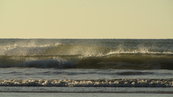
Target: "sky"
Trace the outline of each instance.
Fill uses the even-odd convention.
[[[0,38],[116,38],[123,38],[152,39],[156,39],[161,38],[165,39],[169,38],[173,39],[173,0],[0,0]]]

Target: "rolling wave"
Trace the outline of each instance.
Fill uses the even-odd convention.
[[[173,40],[118,40],[114,39],[110,40],[109,39],[105,40],[93,40],[95,39],[87,40],[83,40],[81,39],[77,40],[67,39],[63,40],[49,39],[0,39],[0,67],[24,67],[47,68],[99,68],[104,69],[108,68],[121,69],[173,69],[172,62],[173,56]]]

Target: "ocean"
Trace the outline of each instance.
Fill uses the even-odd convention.
[[[43,92],[42,89],[48,92],[47,89],[54,93],[59,92],[55,90],[65,88],[66,92],[70,91],[70,93],[80,91],[80,93],[84,92],[88,92],[89,87],[92,88],[89,92],[95,91],[98,89],[102,89],[96,92],[115,93],[120,90],[122,90],[121,93],[128,92],[129,89],[121,89],[132,87],[132,92],[139,92],[138,88],[143,88],[142,93],[148,92],[149,93],[148,89],[152,90],[152,93],[157,93],[161,92],[168,93],[173,93],[173,39],[0,39],[0,88],[1,86],[0,92],[3,94],[9,92],[13,92],[14,94],[18,92],[27,92],[29,88],[32,94],[32,88],[36,87],[37,92]],[[163,91],[166,87],[168,91]],[[108,88],[103,90],[103,87]],[[26,91],[22,91],[21,88],[25,90]],[[83,88],[83,91],[79,90]],[[133,87],[138,87],[134,89]],[[159,87],[159,90],[156,88]],[[56,88],[53,90],[51,89]]]

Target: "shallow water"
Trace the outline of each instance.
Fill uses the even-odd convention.
[[[144,93],[140,94],[136,93],[0,93],[1,96],[4,97],[172,97],[172,94],[150,94]]]
[[[16,86],[18,87],[11,87],[1,86],[0,90],[0,94],[1,92],[12,93],[16,93],[14,92],[19,93],[154,93],[167,94],[165,93],[169,94],[173,94],[173,88],[171,87],[161,88],[163,87],[28,87],[24,86],[20,87]]]

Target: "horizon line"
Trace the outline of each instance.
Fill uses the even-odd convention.
[[[37,37],[31,38],[10,38],[4,37],[6,38],[0,38],[1,39],[142,39],[140,40],[145,39],[143,40],[148,39],[157,39],[155,40],[159,39],[168,40],[169,39],[173,39],[173,38],[35,38]]]

